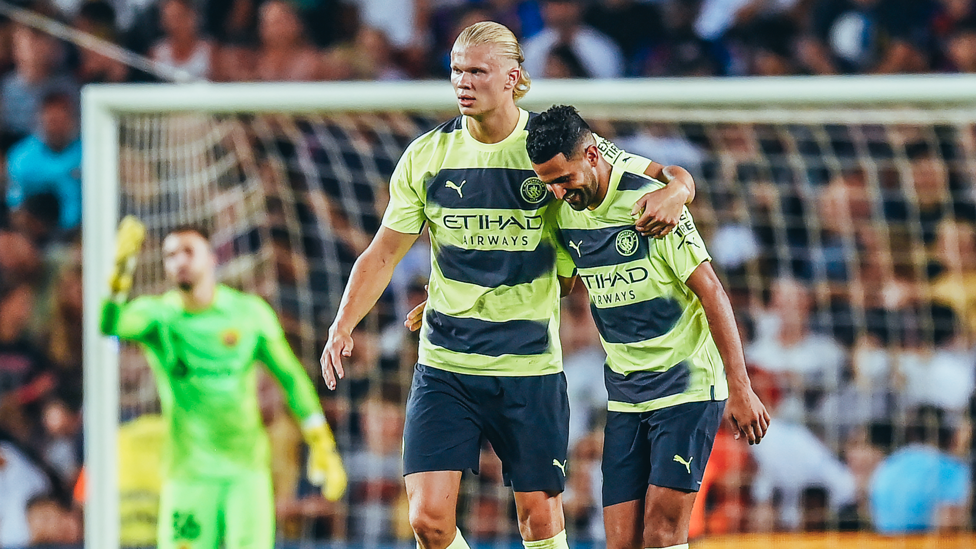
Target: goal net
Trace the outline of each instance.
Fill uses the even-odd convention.
[[[608,83],[537,83],[523,106],[538,111],[552,104],[576,104],[595,130],[629,152],[688,168],[698,182],[693,214],[735,308],[754,385],[774,417],[768,439],[752,449],[720,432],[692,524],[693,535],[710,536],[767,530],[828,531],[877,529],[885,458],[912,443],[938,444],[960,464],[973,460],[966,438],[974,383],[976,311],[976,79],[855,78],[851,79],[702,80]],[[318,375],[318,357],[353,263],[377,230],[388,199],[389,176],[410,140],[457,113],[446,83],[89,87],[84,96],[86,327],[86,545],[101,548],[154,543],[154,487],[132,481],[135,463],[151,460],[160,432],[146,427],[160,411],[153,378],[139,350],[97,336],[97,317],[119,217],[133,213],[148,226],[134,293],[164,292],[161,239],[177,225],[201,225],[211,232],[222,282],[264,296],[276,310],[293,348],[316,383],[350,475],[349,491],[338,505],[324,502],[303,476],[304,447],[272,380],[260,380],[260,400],[273,445],[279,546],[313,547],[341,540],[353,546],[412,545],[400,472],[403,408],[416,355],[416,338],[401,328],[403,314],[421,299],[430,259],[423,238],[398,269],[390,288],[356,332],[356,354],[336,392],[326,391]],[[574,546],[601,545],[600,459],[603,413],[602,356],[583,293],[563,300],[562,338],[573,413],[566,507],[568,535]],[[496,458],[486,447],[479,475],[464,475],[458,521],[467,539],[490,546],[520,546],[514,507]],[[959,526],[971,528],[969,503],[959,500]]]

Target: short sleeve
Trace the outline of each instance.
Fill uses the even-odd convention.
[[[414,172],[414,152],[411,146],[404,153],[397,165],[392,176],[390,184],[390,201],[383,219],[383,225],[398,232],[406,234],[420,234],[426,221],[425,206],[425,193],[423,187],[422,177]]]
[[[565,278],[569,278],[577,274],[577,268],[569,252],[563,244],[558,223],[558,212],[564,203],[558,201],[554,201],[547,210],[545,215],[547,227],[549,227],[550,236],[555,252],[555,263],[557,276]]]
[[[711,259],[689,211],[685,208],[676,228],[665,237],[656,240],[656,246],[660,253],[679,279],[684,283],[700,264]]]

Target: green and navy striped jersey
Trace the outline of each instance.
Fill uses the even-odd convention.
[[[578,211],[559,201],[550,212],[558,226],[559,256],[570,257],[589,293],[592,313],[607,354],[605,372],[610,411],[631,412],[649,411],[688,402],[726,399],[728,392],[722,361],[711,335],[701,302],[685,283],[700,263],[711,259],[686,207],[678,225],[668,236],[658,239],[648,238],[636,233],[631,209],[636,200],[648,192],[661,188],[663,184],[618,163],[613,166],[606,196],[597,209]]]
[[[417,138],[404,152],[390,182],[391,199],[382,224],[401,233],[419,233],[428,223],[432,250],[432,268],[418,360],[425,365],[463,374],[511,376],[540,375],[562,371],[558,326],[559,289],[556,277],[554,228],[545,222],[545,212],[554,199],[532,170],[525,147],[528,112],[521,110],[516,129],[501,142],[488,144],[477,141],[468,133],[465,117],[460,116]],[[570,276],[574,268],[568,261],[559,273]]]

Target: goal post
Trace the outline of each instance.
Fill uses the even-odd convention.
[[[119,518],[116,441],[119,425],[120,385],[118,347],[98,333],[99,313],[114,252],[115,232],[120,213],[121,161],[120,125],[125,117],[145,115],[241,115],[262,114],[343,116],[348,113],[421,112],[446,117],[457,113],[453,93],[445,78],[445,82],[268,84],[88,85],[82,93],[83,186],[84,336],[84,418],[87,497],[85,520],[85,544],[88,549],[111,549],[119,546]],[[537,81],[519,106],[538,112],[554,104],[576,105],[584,116],[634,122],[732,124],[873,124],[976,125],[976,76],[890,76],[562,81]],[[200,147],[199,158],[215,159],[207,146],[189,142],[188,147]],[[712,183],[707,177],[697,181],[701,188]],[[205,178],[208,171],[202,168],[196,178]]]

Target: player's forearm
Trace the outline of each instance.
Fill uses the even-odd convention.
[[[694,200],[696,189],[694,180],[690,173],[685,169],[676,165],[663,166],[662,164],[655,162],[651,162],[645,171],[645,174],[667,184],[669,189],[675,192],[679,192],[685,195],[684,204],[691,204]]]
[[[725,291],[710,264],[706,262],[699,266],[688,280],[688,286],[695,292],[702,304],[711,334],[724,364],[730,390],[733,394],[749,390],[751,385],[746,369],[743,351],[731,304]]]

